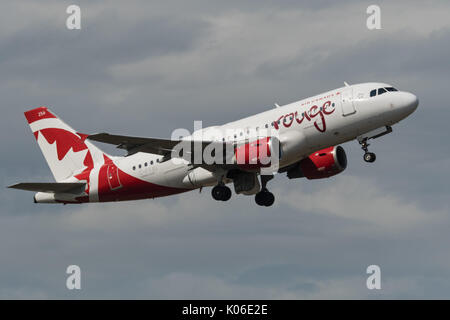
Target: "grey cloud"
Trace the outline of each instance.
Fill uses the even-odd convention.
[[[126,61],[132,61],[156,55],[162,55],[187,50],[195,43],[195,39],[201,35],[207,28],[207,23],[201,20],[195,21],[184,20],[178,21],[164,17],[150,18],[146,21],[139,21],[119,26],[110,23],[116,19],[116,14],[107,12],[96,17],[94,21],[87,21],[90,25],[87,31],[69,31],[63,28],[56,29],[52,25],[29,30],[24,30],[2,41],[2,61],[0,65],[9,77],[3,79],[9,81],[28,77],[27,81],[39,81],[57,88],[61,85],[80,87],[84,89],[86,85],[83,80],[88,79],[92,83],[103,81],[107,81],[106,69],[109,65]]]

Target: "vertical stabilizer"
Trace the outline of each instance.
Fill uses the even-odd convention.
[[[78,174],[93,167],[95,163],[103,161],[103,157],[104,153],[90,142],[86,140],[87,135],[77,132],[60,119],[46,107],[41,107],[27,111],[24,113],[36,140],[49,166],[56,181],[62,181],[76,174]]]

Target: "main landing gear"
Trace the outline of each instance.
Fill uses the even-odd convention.
[[[376,160],[376,154],[368,151],[368,147],[369,145],[367,141],[369,139],[365,138],[359,142],[361,145],[361,147],[364,151],[365,152],[363,158],[365,162],[372,163]]]
[[[222,183],[214,187],[213,188],[211,192],[213,198],[218,201],[228,201],[231,197],[232,193],[230,188],[226,186]]]
[[[271,180],[275,176],[271,175],[261,175],[261,182],[262,186],[261,191],[256,194],[255,197],[255,202],[259,205],[268,207],[273,205],[275,199],[273,193],[272,193],[266,188],[267,182]]]
[[[273,205],[275,198],[273,194],[268,190],[266,186],[268,181],[270,181],[275,176],[271,175],[261,175],[261,183],[262,187],[260,192],[255,195],[255,202],[259,205],[268,207]],[[211,189],[211,194],[214,199],[218,201],[226,201],[230,199],[232,194],[231,189],[224,184],[223,182],[219,182],[216,186]]]

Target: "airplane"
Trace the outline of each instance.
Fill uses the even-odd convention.
[[[19,183],[8,187],[35,192],[34,203],[60,203],[64,204],[119,201],[158,198],[212,186],[211,195],[217,201],[228,201],[233,194],[227,184],[233,184],[235,194],[254,195],[255,201],[259,206],[271,207],[276,197],[267,189],[267,183],[277,174],[286,173],[288,178],[325,179],[341,173],[347,166],[347,156],[340,144],[356,139],[364,152],[363,160],[369,163],[376,161],[376,154],[368,151],[369,141],[392,132],[392,126],[412,114],[418,107],[418,98],[412,93],[398,90],[389,84],[372,82],[350,85],[345,82],[345,86],[282,106],[275,104],[276,108],[227,124],[198,129],[190,135],[173,139],[149,138],[100,133],[90,135],[77,132],[65,123],[46,107],[35,108],[24,113],[36,140],[57,182],[35,182]],[[114,145],[128,153],[123,156],[112,156],[100,150],[92,141]],[[201,156],[212,146],[215,151],[226,150],[225,155],[221,154],[208,161]],[[186,152],[180,151],[179,146],[184,144]]]

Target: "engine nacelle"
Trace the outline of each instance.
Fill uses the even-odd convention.
[[[276,160],[279,160],[280,148],[280,144],[278,139],[274,137],[263,137],[265,138],[260,138],[242,145],[237,146],[235,149],[235,163],[243,170],[250,171],[254,171],[264,167],[270,167],[273,161],[273,157],[276,157]]]
[[[288,170],[288,178],[294,178],[303,176],[309,179],[318,179],[331,177],[345,170],[347,166],[347,158],[344,149],[340,146],[334,146],[315,152],[299,162],[299,166],[290,172]],[[302,174],[297,174],[299,170]]]

